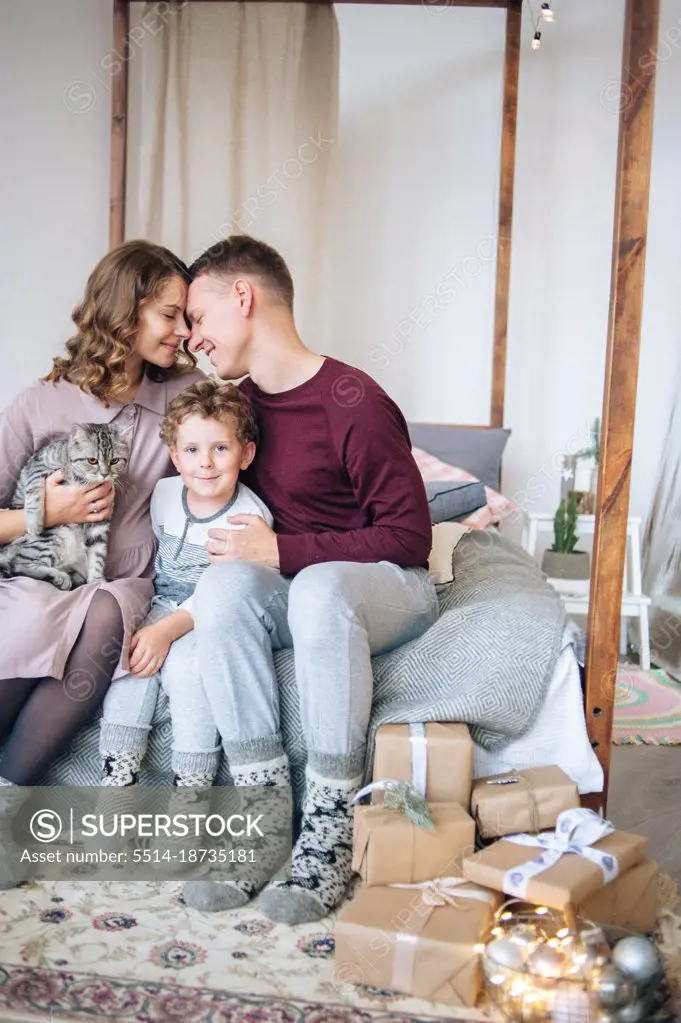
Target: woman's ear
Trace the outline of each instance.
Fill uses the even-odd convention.
[[[252,462],[256,452],[256,446],[254,442],[248,442],[243,449],[240,465],[240,470],[245,470]]]

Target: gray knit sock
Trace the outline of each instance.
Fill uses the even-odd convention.
[[[244,906],[260,891],[280,866],[290,848],[291,834],[291,809],[289,764],[279,737],[266,737],[259,746],[260,739],[244,745],[240,751],[235,742],[226,746],[232,777],[240,799],[240,813],[254,817],[262,812],[267,839],[249,847],[247,842],[227,837],[222,846],[231,868],[213,871],[210,878],[187,881],[184,888],[184,898],[187,905],[205,912],[216,912]],[[240,863],[228,860],[245,848],[249,856],[252,847],[255,862]],[[275,756],[265,759],[253,759],[242,762],[237,759],[239,752],[256,756],[265,752],[275,752]],[[281,799],[271,789],[282,789]]]
[[[221,749],[217,746],[214,750],[194,752],[173,751],[171,763],[174,776],[173,783],[176,787],[187,787],[201,790],[212,786],[218,770]]]
[[[100,783],[101,787],[124,787],[137,785],[142,761],[144,754],[109,750],[102,753],[101,759],[102,763]]]
[[[277,878],[270,883],[262,895],[259,906],[264,915],[273,921],[292,925],[321,920],[342,900],[352,875],[353,800],[362,783],[363,774],[343,779],[320,774],[308,765],[306,772],[306,791],[301,832],[292,854],[291,875],[287,878]]]
[[[0,891],[9,890],[17,887],[25,878],[25,871],[21,864],[21,851],[14,841],[12,834],[12,823],[16,814],[30,794],[27,789],[21,788],[4,777],[0,777]]]

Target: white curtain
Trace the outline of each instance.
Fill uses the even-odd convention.
[[[137,43],[130,64],[128,179],[126,237],[145,237],[168,246],[189,262],[215,241],[232,233],[248,233],[276,247],[290,266],[296,290],[296,315],[303,335],[313,346],[318,325],[314,300],[320,273],[327,176],[337,134],[338,84],[338,30],[332,5],[299,3],[156,3],[132,6],[131,38]]]
[[[681,370],[680,366],[668,432],[665,442],[655,496],[646,529],[643,556],[643,576],[644,592],[653,600],[650,611],[651,655],[653,662],[666,669],[675,677],[681,679]]]

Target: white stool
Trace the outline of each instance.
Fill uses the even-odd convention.
[[[644,670],[650,670],[650,645],[648,611],[651,600],[642,593],[641,553],[640,534],[641,518],[631,515],[627,521],[624,575],[624,589],[621,608],[622,624],[620,636],[620,653],[627,654],[627,619],[636,617],[639,621],[640,663]],[[589,582],[549,579],[550,583],[558,590],[569,614],[587,614],[589,605]],[[527,512],[521,542],[524,549],[535,558],[539,533],[553,531],[554,513]],[[595,515],[578,515],[577,528],[580,536],[593,535],[595,528]]]

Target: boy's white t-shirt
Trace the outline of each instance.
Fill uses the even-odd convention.
[[[262,500],[243,483],[238,483],[231,501],[214,515],[204,519],[193,516],[188,507],[186,487],[179,475],[159,480],[153,492],[151,502],[151,522],[158,544],[155,566],[156,570],[155,586],[156,594],[174,602],[192,614],[193,591],[202,573],[211,563],[205,545],[210,538],[207,533],[213,529],[242,529],[242,525],[229,523],[228,517],[243,514],[260,515],[270,527],[274,524],[272,514]]]

